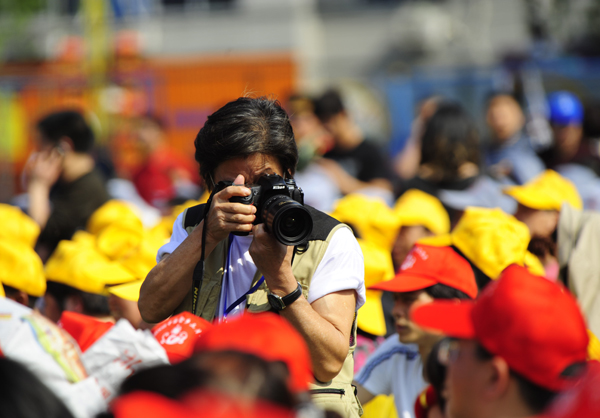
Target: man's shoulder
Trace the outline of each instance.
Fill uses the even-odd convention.
[[[405,344],[399,341],[398,334],[393,334],[384,341],[373,353],[367,361],[367,364],[371,363],[372,364],[377,365],[393,358],[403,361],[415,361],[420,359],[420,355],[417,346],[413,344]]]

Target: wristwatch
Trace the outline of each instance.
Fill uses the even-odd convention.
[[[294,302],[302,295],[302,286],[298,281],[298,287],[293,291],[287,295],[283,297],[281,297],[275,294],[271,293],[268,294],[268,300],[271,308],[278,312],[281,311]]]

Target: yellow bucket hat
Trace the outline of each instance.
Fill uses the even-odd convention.
[[[0,242],[0,282],[7,286],[21,290],[31,296],[38,297],[43,296],[46,290],[46,282],[43,264],[40,258],[30,246],[22,242],[11,240],[2,239]]]
[[[526,266],[535,274],[544,274],[543,269],[537,258],[531,256],[527,249],[530,239],[530,234],[526,225],[512,216],[505,213],[499,209],[493,209],[468,207],[451,234],[443,235],[437,237],[425,238],[418,242],[425,244],[441,246],[448,245],[453,245],[461,251],[464,255],[468,259],[485,274],[492,279],[496,279],[508,265],[515,264]]]
[[[399,224],[392,210],[381,200],[356,193],[347,195],[338,201],[331,216],[342,222],[349,224],[356,229],[361,238],[371,242],[386,250],[391,250],[398,231]]]
[[[8,239],[13,242],[16,240],[20,241],[33,248],[40,233],[40,228],[36,222],[17,207],[6,204],[0,204],[0,218],[2,221],[0,231],[0,239]]]
[[[109,293],[126,300],[136,302],[138,301],[141,287],[143,280],[135,280],[135,281],[119,285],[112,286],[107,289]]]
[[[98,250],[112,260],[116,260],[120,258],[129,256],[137,251],[144,238],[145,232],[141,224],[113,224],[106,227],[98,234],[96,246]]]
[[[393,211],[402,226],[411,226],[422,225],[436,235],[445,234],[449,233],[450,229],[450,220],[447,212],[440,201],[435,197],[422,191],[415,189],[410,189],[403,194],[396,202]]]
[[[90,247],[84,247],[72,241],[62,240],[46,264],[46,275],[48,280],[65,284],[85,292],[99,294],[105,294],[105,287],[108,286],[130,282],[137,279],[132,273],[117,262],[112,261],[95,249]]]
[[[394,275],[393,263],[389,252],[382,249],[373,243],[361,239],[357,239],[364,255],[365,274],[366,302],[359,310],[357,318],[357,324],[360,329],[374,335],[383,336],[386,334],[386,326],[381,299],[382,291],[372,290],[368,289],[370,286],[380,282],[392,279]]]
[[[138,279],[144,279],[150,271],[156,264],[156,255],[160,247],[165,244],[168,239],[162,238],[158,236],[146,233],[137,248],[117,260],[119,262],[133,274]]]
[[[110,200],[103,205],[94,212],[89,219],[87,225],[87,229],[92,235],[97,235],[106,227],[117,224],[132,227],[138,226],[143,229],[142,221],[132,208],[125,202],[117,200]]]
[[[555,210],[560,211],[562,204],[567,203],[576,209],[582,210],[583,206],[582,201],[576,188],[573,183],[556,172],[552,170],[547,170],[523,185],[507,187],[502,191],[507,195],[511,196],[519,203],[530,208],[538,210]]]

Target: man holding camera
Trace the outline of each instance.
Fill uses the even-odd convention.
[[[314,401],[345,416],[359,416],[359,407],[351,387],[356,328],[355,313],[365,300],[363,255],[349,227],[314,209],[304,205],[312,221],[312,230],[299,246],[284,245],[272,233],[277,224],[271,215],[279,210],[259,207],[267,203],[263,198],[251,199],[254,204],[243,204],[239,200],[258,191],[262,195],[277,193],[265,186],[265,177],[271,175],[283,194],[293,198],[282,200],[295,201],[296,192],[291,181],[299,157],[288,116],[277,102],[263,98],[241,98],[227,104],[210,116],[195,140],[196,158],[200,165],[200,172],[209,188],[214,191],[207,205],[190,208],[176,220],[170,242],[158,250],[158,264],[149,274],[141,289],[139,303],[140,312],[146,322],[159,322],[173,313],[187,310],[210,321],[245,312],[277,311],[301,333],[309,345],[316,383],[311,386]],[[261,183],[261,188],[247,186]]]

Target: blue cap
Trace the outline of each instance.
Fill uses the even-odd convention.
[[[549,95],[548,100],[548,105],[550,113],[549,119],[551,123],[561,125],[581,124],[583,120],[583,107],[579,99],[574,94],[567,91],[558,91]]]

